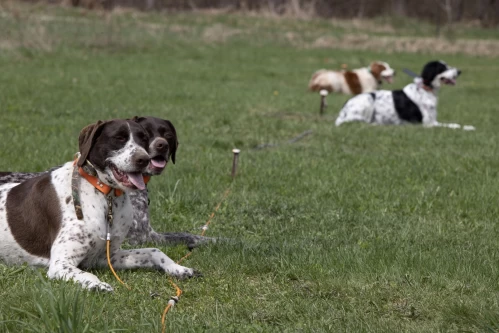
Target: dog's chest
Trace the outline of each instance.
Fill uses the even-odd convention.
[[[100,192],[84,179],[80,179],[78,192],[84,219],[80,220],[76,217],[74,205],[74,197],[68,184],[55,188],[60,191],[59,196],[64,199],[63,204],[64,205],[61,230],[59,236],[54,244],[54,250],[66,252],[70,255],[79,256],[85,258],[82,263],[85,266],[92,266],[95,261],[104,257],[106,252],[106,239],[108,224],[112,242],[114,245],[122,243],[133,222],[132,217],[133,213],[129,198],[126,193],[116,197],[113,192],[107,196]],[[67,170],[66,174],[71,171]]]
[[[118,240],[123,241],[133,221],[132,218],[133,212],[128,195],[126,193],[119,196],[112,194],[105,196],[94,188],[90,187],[88,183],[83,183],[81,186],[81,204],[84,218],[83,219],[87,230],[99,238],[105,238],[108,228],[113,241]]]
[[[364,68],[360,69],[354,70],[358,77],[358,79],[362,89],[362,93],[370,92],[376,90],[378,85],[376,80],[372,74],[367,70],[367,69]]]
[[[437,98],[435,94],[431,92],[425,90],[417,84],[413,83],[406,86],[403,90],[406,95],[420,108],[421,112],[426,113],[431,113],[435,111],[437,104]]]

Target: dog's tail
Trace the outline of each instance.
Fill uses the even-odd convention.
[[[323,69],[317,71],[313,74],[308,86],[309,90],[315,92],[319,91],[324,89],[329,91],[330,92],[332,91],[332,87],[330,81],[329,83],[325,74],[327,73],[327,70]]]

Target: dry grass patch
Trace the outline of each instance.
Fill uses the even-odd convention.
[[[202,34],[202,39],[207,42],[213,42],[218,43],[225,42],[232,36],[240,34],[242,30],[231,28],[222,24],[217,23],[205,28]]]
[[[351,50],[370,50],[374,51],[383,50],[388,53],[400,52],[415,53],[424,53],[461,54],[479,56],[499,56],[499,41],[494,40],[466,39],[457,40],[453,41],[440,38],[422,37],[371,36],[367,34],[347,34],[340,37],[326,36],[321,36],[311,43],[305,44],[304,47],[309,48],[333,48]]]

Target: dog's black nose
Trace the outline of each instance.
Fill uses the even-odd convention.
[[[457,74],[458,72],[458,76],[463,72],[460,70],[458,70]]]
[[[144,168],[149,165],[150,159],[149,155],[142,153],[136,153],[132,158],[133,163],[136,167],[140,168]]]
[[[162,139],[157,139],[155,143],[154,142],[154,147],[157,152],[165,152],[168,148],[168,142],[164,139],[160,138]]]

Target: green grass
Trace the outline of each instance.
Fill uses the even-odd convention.
[[[185,293],[167,318],[168,332],[464,332],[499,331],[499,242],[499,179],[497,98],[499,70],[497,59],[462,55],[394,53],[307,48],[294,45],[272,29],[306,36],[320,35],[329,27],[326,21],[297,21],[245,16],[194,14],[148,14],[126,13],[112,18],[115,30],[105,35],[105,17],[54,7],[28,7],[32,14],[23,18],[32,20],[42,13],[87,21],[56,20],[40,22],[40,35],[6,17],[0,17],[0,35],[7,46],[0,56],[0,170],[41,171],[71,159],[77,148],[77,137],[81,128],[97,119],[151,115],[170,119],[176,126],[180,142],[176,165],[169,166],[166,174],[150,182],[152,224],[156,230],[198,232],[230,183],[231,149],[238,146],[242,150],[238,177],[208,231],[209,236],[229,238],[233,241],[199,248],[185,264],[203,272],[204,278],[178,282]],[[0,266],[0,332],[109,332],[123,330],[131,332],[159,332],[161,312],[174,291],[163,274],[147,271],[121,271],[120,276],[133,287],[131,292],[120,286],[107,269],[92,272],[116,288],[113,294],[86,292],[71,283],[46,280],[45,270]],[[440,91],[439,120],[475,125],[477,132],[412,127],[375,127],[356,124],[334,128],[334,118],[347,96],[330,96],[326,117],[318,117],[319,98],[305,90],[312,71],[345,63],[352,68],[380,58],[399,70],[406,67],[418,72],[426,61],[441,58],[464,71],[457,86]],[[311,128],[313,134],[294,144],[261,150],[251,149],[261,143],[281,143]],[[161,248],[176,260],[186,252],[185,247]],[[411,80],[402,73],[389,88],[400,88]],[[235,28],[242,32],[220,37]],[[150,292],[160,293],[160,298],[150,298]],[[157,22],[160,28],[143,27]]]

